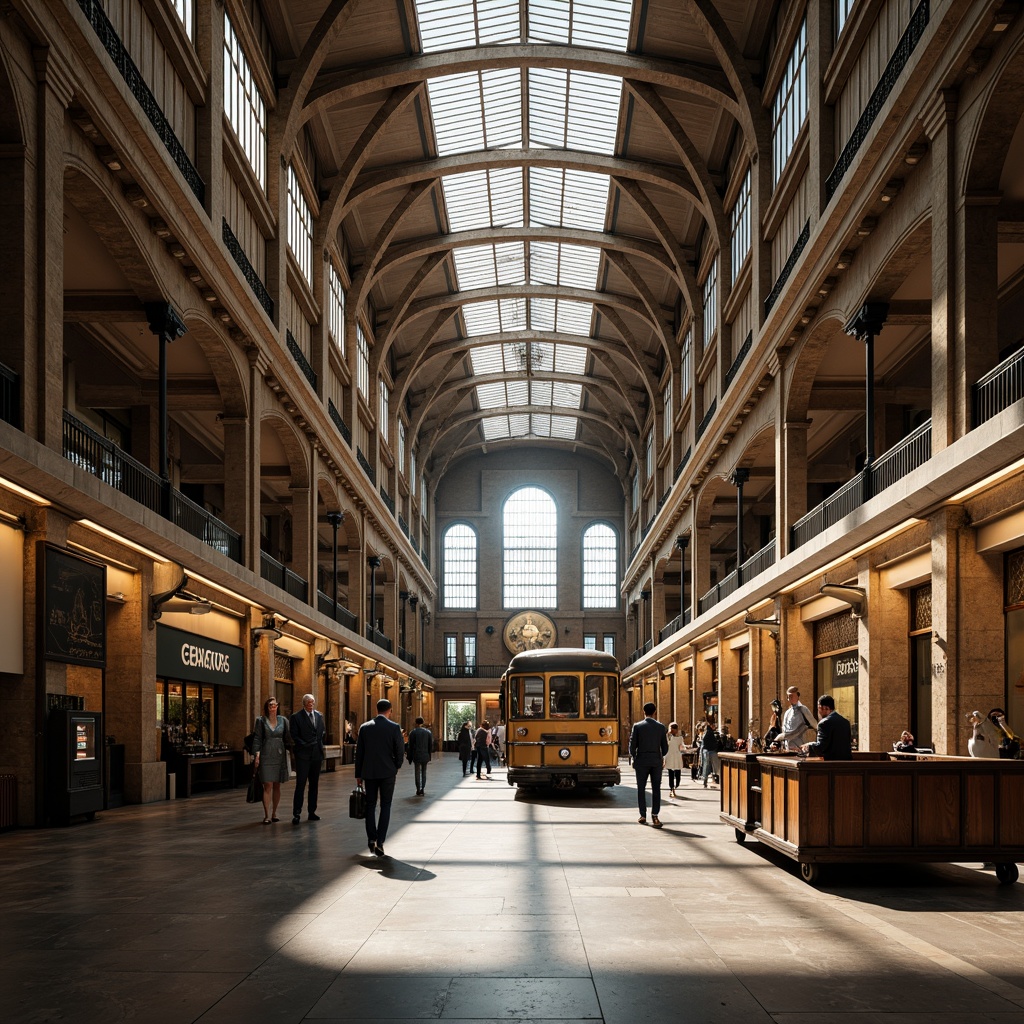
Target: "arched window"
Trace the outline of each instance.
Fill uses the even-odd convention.
[[[616,608],[618,603],[617,552],[617,539],[614,530],[606,524],[594,524],[586,530],[583,537],[583,608]]]
[[[445,608],[475,608],[477,604],[477,535],[470,526],[461,523],[450,526],[443,537],[443,602]]]
[[[557,512],[555,504],[549,494],[537,487],[524,487],[513,493],[506,501],[503,512],[504,566],[503,604],[505,608],[557,608]]]

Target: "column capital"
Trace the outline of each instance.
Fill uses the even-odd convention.
[[[882,302],[866,302],[844,327],[844,332],[862,341],[876,337],[881,331],[887,317],[889,308],[888,303]]]
[[[70,67],[63,57],[50,46],[39,46],[32,49],[37,81],[48,86],[66,109],[69,105],[75,93],[74,81]]]
[[[734,486],[740,488],[748,482],[750,475],[750,469],[743,467],[736,467],[730,477],[730,483]]]
[[[958,109],[958,94],[956,89],[942,89],[935,93],[922,111],[921,119],[922,125],[929,139],[933,140],[942,130],[955,121]]]
[[[160,302],[145,303],[145,311],[149,328],[161,341],[170,342],[187,333],[187,327],[170,302]]]

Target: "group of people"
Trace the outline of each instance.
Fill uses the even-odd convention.
[[[496,763],[501,763],[505,734],[505,727],[503,723],[493,726],[485,718],[474,732],[470,722],[463,722],[457,737],[457,748],[463,776],[472,775],[475,771],[477,779],[484,779],[484,766],[486,766],[486,778],[490,779],[492,768],[492,757]]]
[[[644,704],[645,719],[634,724],[629,741],[629,755],[636,777],[639,824],[647,825],[647,785],[651,790],[651,824],[656,828],[663,828],[660,815],[662,771],[668,771],[669,791],[674,799],[681,779],[685,736],[674,721],[667,727],[656,719],[656,704]],[[849,721],[836,711],[833,696],[824,693],[817,701],[817,719],[812,719],[810,711],[801,703],[799,689],[791,686],[787,691],[788,709],[782,718],[774,744],[784,749],[827,760],[852,760],[852,729]],[[709,779],[718,780],[718,754],[723,738],[715,729],[711,720],[699,725],[696,738],[700,751],[700,776],[706,789]],[[813,729],[815,739],[808,739]]]

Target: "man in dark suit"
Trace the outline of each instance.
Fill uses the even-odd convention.
[[[315,708],[315,697],[308,692],[302,699],[303,710],[295,712],[290,718],[289,722],[294,748],[296,783],[293,798],[293,811],[292,824],[299,824],[304,796],[308,780],[308,821],[319,821],[320,817],[316,814],[319,779],[324,757],[325,720]]]
[[[414,767],[414,775],[417,795],[424,795],[428,763],[431,759],[433,748],[433,737],[431,731],[424,726],[424,719],[418,716],[415,720],[415,728],[409,733],[408,742],[408,760]]]
[[[644,707],[645,719],[634,724],[629,741],[629,754],[635,770],[640,824],[647,825],[646,788],[647,780],[650,779],[652,794],[651,806],[652,812],[652,823],[655,828],[663,827],[659,819],[660,803],[660,789],[664,759],[668,752],[667,728],[655,719],[656,704],[648,702]]]
[[[369,850],[378,857],[384,856],[384,844],[389,826],[391,806],[398,772],[402,765],[405,750],[401,727],[391,720],[393,712],[391,702],[383,698],[376,703],[377,717],[360,727],[357,739],[355,762],[356,783],[365,787],[367,800],[367,811],[365,821]],[[376,808],[378,797],[380,801],[380,813],[378,818]]]
[[[826,760],[852,760],[852,735],[850,722],[835,711],[835,703],[832,695],[824,694],[818,700],[817,708],[820,719],[818,723],[816,741],[801,746],[801,752],[810,756],[819,756]]]

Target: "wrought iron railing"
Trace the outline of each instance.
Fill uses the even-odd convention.
[[[397,655],[399,659],[413,667],[416,667],[417,662],[416,655],[400,645],[397,650]]]
[[[781,294],[809,239],[810,223],[808,218],[779,276],[764,303],[766,316],[771,310]]]
[[[365,633],[366,639],[389,652],[392,652],[392,641],[384,633],[369,625],[365,626]]]
[[[0,419],[16,427],[21,427],[20,402],[20,377],[15,371],[0,363]]]
[[[366,473],[372,483],[376,483],[376,476],[375,471],[360,448],[357,445],[356,453],[357,457],[357,461]]]
[[[396,510],[396,506],[395,499],[387,492],[382,485],[379,490],[382,499],[393,516]]]
[[[673,482],[675,482],[680,476],[691,456],[692,452],[692,446],[689,446],[683,455],[674,472]]]
[[[409,534],[409,538],[412,546],[415,552],[419,555],[420,553],[420,545],[418,540],[414,535]]]
[[[740,349],[725,376],[724,385],[724,389],[728,389],[749,352],[752,346],[753,332],[749,331]]]
[[[703,614],[715,605],[735,592],[740,587],[739,573],[734,570],[717,583],[705,594],[698,601],[698,614]]]
[[[774,538],[762,548],[743,562],[740,568],[740,581],[745,583],[762,573],[776,562],[776,546]]]
[[[202,206],[205,202],[205,184],[163,112],[160,106],[106,14],[99,0],[78,0],[79,5],[103,46],[184,178],[186,183]]]
[[[261,551],[260,558],[261,578],[277,586],[302,602],[307,602],[308,588],[308,582],[265,552]]]
[[[328,399],[328,411],[331,418],[343,438],[351,447],[352,441],[352,437],[350,429],[331,399]]]
[[[262,280],[251,263],[247,255],[225,219],[222,219],[222,237],[226,247],[258,301],[271,319],[274,314],[274,303]]]
[[[691,620],[691,611],[688,609],[671,620],[659,630],[659,643],[665,640],[681,629],[688,625]]]
[[[648,639],[642,646],[631,653],[626,660],[626,666],[638,660],[651,650],[653,645],[653,641]]]
[[[317,606],[320,613],[347,627],[354,632],[358,632],[358,619],[353,613],[339,603],[336,609],[332,596],[318,589],[317,598]]]
[[[397,516],[400,528],[404,535],[408,538],[410,537],[410,531],[408,523],[400,513]]]
[[[163,516],[193,536],[238,562],[242,559],[241,536],[209,512],[170,486],[169,482],[121,450],[117,445],[96,432],[65,410],[63,414],[63,454],[66,459],[145,507]]]
[[[871,495],[876,494],[890,486],[927,461],[931,456],[932,422],[931,418],[920,425],[891,449],[873,462],[871,469]]]
[[[488,665],[473,663],[449,663],[445,664],[430,664],[425,667],[426,672],[435,678],[488,678],[499,679],[508,668],[508,664],[498,665]]]
[[[290,329],[286,329],[286,345],[293,358],[314,390],[317,388],[318,376],[311,364],[294,337]]]
[[[776,544],[774,539],[740,565],[739,571],[732,571],[698,600],[698,610],[701,615],[737,590],[744,584],[763,572],[776,562]]]
[[[929,0],[922,0],[915,11],[876,85],[836,164],[825,181],[827,200],[831,199],[849,168],[907,64],[929,21]]]
[[[697,426],[695,433],[695,439],[699,439],[703,434],[707,428],[715,414],[717,407],[717,396],[712,402],[710,406]]]
[[[875,461],[870,467],[846,483],[824,501],[791,526],[791,551],[800,547],[854,511],[868,500],[928,461],[931,455],[931,420],[927,420]]]
[[[973,426],[977,427],[1024,397],[1024,349],[1022,348],[985,374],[973,387]]]

